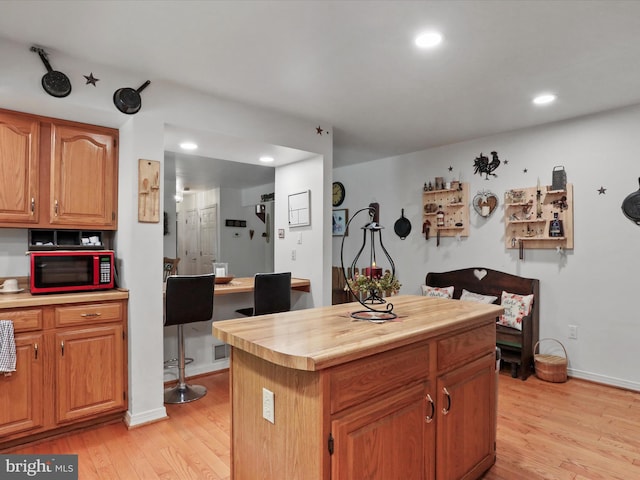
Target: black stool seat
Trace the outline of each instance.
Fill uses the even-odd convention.
[[[251,316],[283,312],[291,310],[291,272],[281,272],[277,273],[259,273],[254,276],[254,307],[243,308],[235,311],[245,316]]]
[[[164,390],[164,403],[187,403],[198,399],[205,395],[207,391],[204,386],[196,385],[186,385],[185,380],[185,359],[183,325],[189,323],[204,321],[212,319],[213,309],[215,278],[215,274],[207,274],[203,275],[187,275],[169,276],[166,283],[165,304],[165,317],[164,326],[176,325],[178,334],[178,366],[179,372],[178,385]]]

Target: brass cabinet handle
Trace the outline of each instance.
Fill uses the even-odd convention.
[[[447,415],[449,412],[451,408],[451,397],[446,387],[443,388],[443,393],[444,393],[447,399],[447,406],[443,408],[442,412],[443,412],[444,415]]]
[[[38,358],[38,345],[36,342],[34,345],[34,350],[35,360],[39,359]]]
[[[64,356],[64,340],[60,342],[61,350],[61,355]]]
[[[83,313],[82,312],[81,317],[97,317],[101,316],[101,313],[97,312],[93,313]]]
[[[32,216],[35,212],[35,199],[33,196],[31,199],[31,214]]]
[[[427,394],[426,398],[425,396],[425,401],[429,403],[430,407],[430,412],[429,414],[425,416],[425,419],[426,423],[431,423],[433,420],[435,412],[435,404],[430,394]]]
[[[58,214],[58,200],[55,200],[54,205],[54,213],[56,217]]]

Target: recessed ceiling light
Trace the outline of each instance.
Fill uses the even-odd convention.
[[[185,150],[194,150],[198,148],[198,145],[192,142],[184,142],[179,144],[180,148],[184,149]]]
[[[274,158],[270,156],[263,156],[259,159],[261,162],[268,163],[274,162]]]
[[[441,34],[435,31],[431,31],[429,32],[425,32],[418,35],[415,39],[415,43],[417,47],[424,48],[430,48],[434,47],[438,45],[442,42],[442,38],[443,38]]]
[[[549,104],[555,101],[557,97],[556,96],[555,94],[542,94],[540,95],[539,95],[533,99],[533,103],[537,105],[544,105]]]

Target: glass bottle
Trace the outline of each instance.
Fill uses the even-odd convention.
[[[554,211],[554,216],[553,220],[551,220],[549,228],[549,237],[561,237],[564,235],[562,221],[558,217],[558,213]]]
[[[442,208],[442,204],[438,206],[438,210],[436,213],[436,226],[439,227],[444,227],[445,225],[445,214]]]

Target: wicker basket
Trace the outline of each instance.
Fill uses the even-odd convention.
[[[567,381],[567,353],[565,348],[560,341],[551,338],[543,338],[535,344],[533,352],[534,352],[535,375],[542,380],[555,383],[561,383]],[[564,352],[564,357],[548,354],[536,354],[539,343],[546,340],[550,340],[558,343]]]

